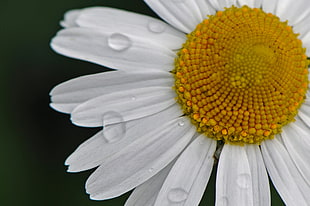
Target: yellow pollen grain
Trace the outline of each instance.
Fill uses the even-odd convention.
[[[182,87],[179,87],[179,92],[183,92],[182,93],[185,91],[184,87],[180,86]]]
[[[221,133],[222,131],[222,135],[227,135],[228,133],[227,129],[222,129]]]
[[[175,90],[178,95],[177,99],[180,104],[185,115],[189,117],[199,132],[203,133],[208,137],[228,143],[241,145],[248,144],[260,144],[263,140],[273,138],[276,134],[280,133],[283,126],[292,122],[305,98],[305,94],[308,88],[308,67],[310,62],[306,54],[306,50],[302,47],[302,43],[287,22],[281,22],[279,18],[258,8],[250,8],[246,6],[239,8],[233,6],[208,17],[199,24],[193,32],[187,35],[187,39],[175,60],[175,68],[173,72],[175,79]]]

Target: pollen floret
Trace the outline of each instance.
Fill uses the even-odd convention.
[[[246,6],[239,8],[233,6],[217,13],[200,23],[192,33],[188,34],[188,38],[175,61],[175,68],[173,72],[175,76],[175,89],[178,95],[178,101],[182,106],[184,114],[188,116],[197,127],[197,131],[217,140],[222,140],[228,143],[238,144],[251,143],[260,144],[263,140],[273,138],[275,134],[280,133],[283,126],[293,121],[298,109],[304,101],[308,85],[308,61],[302,43],[287,22],[281,22],[278,17],[257,8],[252,9]]]

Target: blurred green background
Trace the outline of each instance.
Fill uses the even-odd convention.
[[[1,73],[1,118],[1,145],[0,156],[1,166],[0,175],[1,181],[0,206],[15,205],[34,206],[38,205],[51,206],[77,206],[81,205],[86,206],[100,205],[104,206],[123,205],[129,193],[113,200],[103,201],[90,201],[84,189],[84,184],[91,171],[74,174],[66,173],[66,168],[63,164],[67,156],[82,142],[97,132],[99,129],[80,128],[71,124],[68,115],[58,113],[49,108],[49,91],[56,85],[62,82],[78,76],[104,71],[105,68],[92,64],[64,57],[53,52],[49,46],[50,40],[60,28],[59,22],[67,10],[92,6],[108,6],[156,16],[141,0],[67,0],[41,1],[37,0],[19,1],[2,0],[0,10],[1,28],[0,32],[1,38],[1,53],[0,57]],[[214,205],[215,175],[214,171],[210,183],[201,205]],[[272,205],[283,205],[273,189],[272,194]]]

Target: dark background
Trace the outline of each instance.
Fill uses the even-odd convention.
[[[2,0],[0,10],[0,39],[1,43],[0,66],[1,77],[0,86],[1,91],[0,124],[1,131],[0,162],[1,166],[0,173],[0,206],[17,205],[34,206],[38,205],[51,206],[92,206],[99,205],[104,206],[123,205],[129,193],[113,200],[101,201],[90,201],[84,189],[84,184],[91,171],[74,174],[66,173],[66,168],[63,164],[66,158],[79,144],[96,133],[99,129],[81,128],[70,124],[69,116],[56,112],[49,108],[49,91],[56,85],[62,82],[78,76],[100,72],[105,70],[105,68],[92,64],[64,57],[53,52],[49,46],[50,40],[60,28],[59,22],[67,10],[92,6],[108,6],[156,16],[141,0],[67,0],[41,1],[37,0],[17,1]],[[215,173],[213,172],[210,183],[201,205],[214,205]],[[283,205],[273,189],[273,205]]]

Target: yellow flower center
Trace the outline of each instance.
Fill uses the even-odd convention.
[[[217,13],[200,23],[192,33],[188,34],[188,38],[179,52],[175,62],[175,67],[173,71],[175,78],[175,89],[178,95],[178,101],[181,105],[184,112],[197,127],[197,131],[217,140],[222,140],[226,143],[230,143],[243,145],[244,143],[259,144],[264,140],[273,138],[275,134],[280,133],[283,126],[293,121],[298,109],[304,101],[308,85],[308,61],[301,41],[286,22],[281,22],[278,17],[257,8],[252,9],[246,6],[239,8],[233,6]]]

